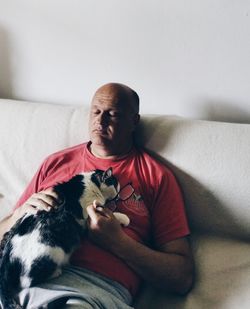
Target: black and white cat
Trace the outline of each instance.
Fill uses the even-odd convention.
[[[118,197],[120,186],[110,167],[107,171],[97,170],[92,172],[79,174],[75,176],[67,182],[58,184],[53,188],[63,202],[61,205],[48,212],[42,210],[35,214],[27,214],[17,221],[10,231],[6,233],[1,243],[0,262],[0,302],[2,309],[8,309],[21,308],[14,299],[14,294],[20,290],[40,283],[50,278],[55,277],[60,275],[62,266],[68,263],[70,257],[75,248],[79,245],[80,239],[84,234],[87,217],[86,207],[94,202],[95,203],[104,207],[107,202]],[[129,225],[129,219],[126,215],[119,213],[113,213],[122,225]]]

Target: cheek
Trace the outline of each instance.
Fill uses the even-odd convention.
[[[134,130],[134,128],[132,124],[128,122],[123,121],[117,125],[116,128],[116,133],[120,135],[126,136],[131,135],[131,134]]]
[[[88,134],[90,138],[92,138],[92,134],[93,134],[91,125],[89,122],[88,127]]]
[[[93,121],[92,117],[90,116],[89,115],[88,122],[88,128],[90,129],[92,125]]]
[[[96,125],[96,120],[93,116],[89,118],[88,125],[88,129],[90,133],[95,129]]]

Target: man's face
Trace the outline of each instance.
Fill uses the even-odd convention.
[[[128,97],[123,98],[115,91],[111,89],[106,89],[96,93],[92,101],[90,113],[89,123],[89,127],[90,137],[93,145],[100,146],[108,147],[112,148],[117,149],[121,143],[126,143],[131,142],[132,138],[132,132],[134,131],[137,120],[137,115],[134,110]]]

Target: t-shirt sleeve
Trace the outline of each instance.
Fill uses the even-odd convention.
[[[24,204],[24,203],[32,194],[37,192],[40,191],[39,188],[40,184],[42,181],[44,177],[44,171],[45,161],[44,161],[39,168],[24,191],[19,199],[16,204],[14,208],[15,209],[19,207]]]
[[[164,166],[162,171],[158,177],[158,183],[156,189],[153,209],[152,210],[152,219],[153,237],[155,245],[159,246],[176,239],[186,236],[190,233],[186,215],[185,210],[183,199],[180,188],[172,172],[166,168]]]
[[[82,157],[82,152],[84,148],[88,144],[81,144],[68,148],[67,148],[49,155],[43,162],[33,177],[25,190],[15,205],[15,209],[22,205],[32,194],[46,189],[53,186],[56,182],[63,181],[70,178],[77,173],[78,169],[79,163]]]

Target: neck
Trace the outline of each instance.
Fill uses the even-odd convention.
[[[121,148],[114,150],[115,149],[110,149],[106,147],[98,146],[100,145],[95,145],[91,143],[90,146],[90,150],[91,152],[95,157],[107,159],[114,159],[121,158],[127,155],[131,150],[133,146],[133,145],[131,142],[130,144],[125,146],[121,149]]]

